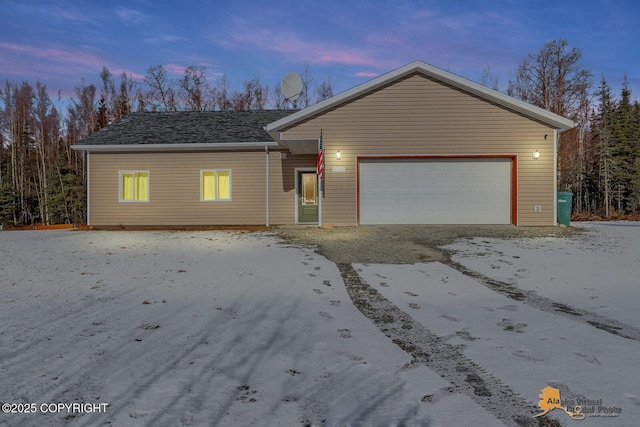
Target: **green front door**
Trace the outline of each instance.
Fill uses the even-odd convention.
[[[314,172],[304,172],[298,172],[298,223],[316,223],[319,221],[318,198],[318,183],[317,174]]]

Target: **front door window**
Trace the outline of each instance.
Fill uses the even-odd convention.
[[[317,205],[317,175],[314,173],[302,173],[302,205]]]
[[[299,171],[298,174],[298,190],[297,194],[298,204],[298,223],[318,223],[319,219],[319,204],[318,183],[317,174],[314,172]]]

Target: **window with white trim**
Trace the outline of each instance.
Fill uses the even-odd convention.
[[[119,202],[149,202],[149,171],[119,171]]]
[[[231,170],[200,170],[200,201],[231,201]]]

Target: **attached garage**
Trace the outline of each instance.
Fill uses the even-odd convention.
[[[512,194],[512,178],[513,160],[508,157],[492,158],[359,158],[359,192],[360,224],[511,224],[513,208]]]
[[[324,167],[319,196],[319,225],[416,224],[499,224],[525,226],[556,225],[557,151],[560,133],[576,126],[572,121],[419,61],[416,61],[268,125],[265,129],[275,140],[294,154],[318,155],[317,141],[322,136]]]

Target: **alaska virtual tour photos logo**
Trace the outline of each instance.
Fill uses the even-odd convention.
[[[560,390],[552,387],[545,387],[539,395],[540,400],[538,405],[542,412],[533,417],[543,416],[553,410],[558,409],[564,411],[572,420],[582,420],[586,417],[616,417],[620,415],[622,408],[615,406],[608,406],[604,405],[602,399],[574,398],[576,399],[561,399]]]

